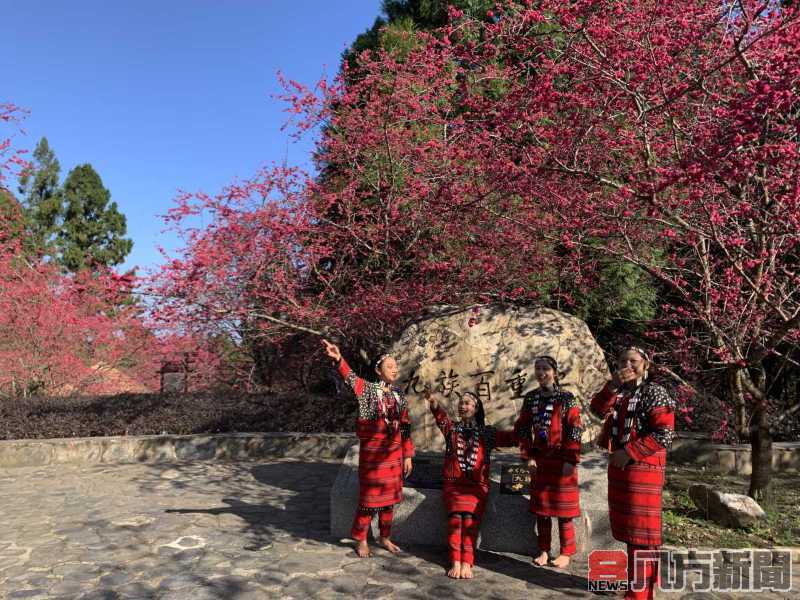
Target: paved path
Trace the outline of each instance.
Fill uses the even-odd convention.
[[[400,559],[376,549],[374,559],[358,560],[349,547],[328,536],[328,497],[339,463],[281,460],[268,462],[205,462],[163,465],[54,466],[0,470],[0,598],[102,599],[106,598],[209,599],[294,598],[440,598],[535,599],[595,597],[585,592],[585,564],[575,564],[570,574],[531,567],[528,557],[479,552],[475,581],[450,581],[444,574],[444,550],[412,547]],[[731,598],[735,595],[694,595],[690,598]],[[763,598],[781,598],[786,596],[764,593]],[[797,572],[794,587],[800,590]]]

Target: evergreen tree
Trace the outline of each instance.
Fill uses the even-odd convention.
[[[32,165],[22,173],[19,180],[19,189],[30,234],[30,240],[36,249],[45,253],[53,253],[52,245],[63,214],[63,200],[62,191],[59,186],[60,164],[49,144],[47,138],[43,137],[34,149]]]
[[[111,194],[104,186],[100,177],[90,164],[84,164],[76,167],[69,173],[63,187],[65,206],[63,225],[58,235],[58,242],[61,263],[69,270],[74,272],[93,265],[113,266],[122,263],[131,250],[133,244],[131,240],[123,237],[126,233],[126,217],[118,210],[116,202],[110,202]]]
[[[380,48],[392,49],[396,44],[405,45],[396,39],[393,33],[400,31],[431,30],[446,25],[448,18],[448,7],[452,6],[463,11],[466,15],[476,18],[485,18],[489,10],[496,4],[496,0],[383,0],[381,10],[382,15],[377,17],[372,27],[358,36],[349,49],[344,52],[343,58],[351,68],[355,66],[355,57],[364,50],[374,50]],[[382,34],[381,30],[388,25],[388,29]]]

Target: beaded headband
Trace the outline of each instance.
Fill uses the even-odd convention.
[[[534,360],[534,364],[539,361],[545,361],[558,375],[558,368],[557,361],[551,356],[547,355],[543,355],[538,357]]]
[[[636,346],[630,346],[622,350],[620,355],[626,352],[631,351],[638,353],[644,360],[650,362],[650,358],[648,353],[640,347]]]
[[[470,397],[476,405],[476,406],[479,405],[480,401],[479,397],[475,394],[471,392],[467,391],[460,393],[456,392],[458,393],[458,398],[461,399],[464,397]]]
[[[384,361],[391,356],[391,355],[387,353],[380,356],[377,360],[375,364],[375,368],[379,368],[383,361]]]

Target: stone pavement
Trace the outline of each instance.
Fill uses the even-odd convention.
[[[379,549],[371,560],[356,559],[349,546],[329,537],[329,494],[340,462],[281,460],[253,462],[212,461],[188,463],[26,467],[0,471],[0,597],[85,599],[118,598],[196,599],[307,598],[463,598],[512,599],[586,598],[586,564],[576,564],[570,573],[532,567],[527,556],[478,552],[475,581],[451,581],[444,574],[444,549],[411,547],[398,559]],[[691,594],[685,598],[735,598],[730,594]],[[800,590],[800,573],[795,573],[794,590]],[[758,594],[764,598],[782,598],[786,595]]]

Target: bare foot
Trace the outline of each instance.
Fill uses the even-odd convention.
[[[567,567],[570,563],[570,556],[562,554],[556,558],[552,561],[552,565],[558,568],[562,568],[563,569]]]
[[[547,552],[542,552],[537,556],[533,558],[533,564],[538,566],[542,566],[546,565],[549,559],[549,556]]]
[[[451,568],[447,571],[447,576],[451,578],[457,579],[461,577],[462,569],[462,563],[458,562],[454,562]]]
[[[393,543],[389,538],[378,538],[378,543],[392,554],[397,554],[401,552],[400,548]]]
[[[472,565],[466,563],[462,563],[461,573],[460,578],[465,579],[469,579],[473,578]]]
[[[361,558],[366,558],[371,556],[368,544],[366,540],[361,540],[363,541],[359,541],[355,549],[357,556]]]

